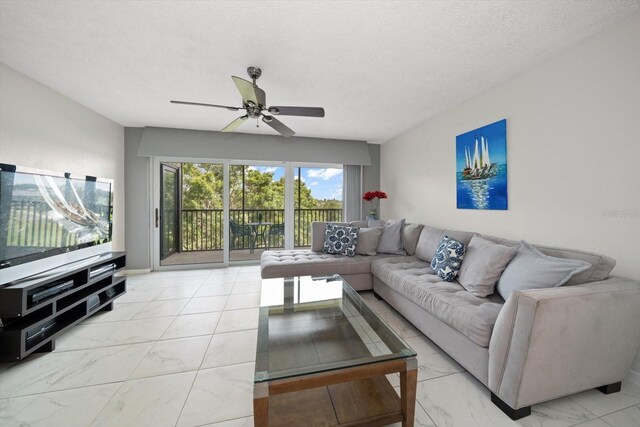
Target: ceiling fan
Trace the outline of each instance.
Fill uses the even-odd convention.
[[[231,76],[234,82],[241,95],[243,103],[243,107],[235,107],[203,103],[172,100],[170,102],[176,104],[180,104],[224,108],[232,111],[245,110],[246,114],[234,120],[221,131],[224,132],[233,132],[243,123],[250,118],[252,119],[261,120],[285,137],[293,136],[296,133],[273,116],[280,115],[314,117],[324,117],[325,113],[323,108],[315,107],[277,106],[266,107],[266,95],[264,91],[257,86],[256,81],[261,75],[261,69],[256,67],[248,67],[247,72],[252,82],[243,79],[236,76]],[[270,115],[265,114],[266,111]]]

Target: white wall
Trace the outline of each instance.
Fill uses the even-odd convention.
[[[3,64],[0,64],[0,162],[60,172],[95,176],[113,179],[114,183],[113,250],[124,250],[124,130],[122,126],[106,118]]]
[[[407,217],[408,221],[479,232],[544,244],[576,248],[608,254],[618,261],[613,273],[640,280],[640,14],[561,53],[542,64],[519,75],[383,144],[381,166],[381,187],[391,198],[381,203],[384,217]],[[455,155],[455,136],[503,118],[507,119],[509,211],[456,210]],[[640,372],[640,357],[636,357],[633,369]]]

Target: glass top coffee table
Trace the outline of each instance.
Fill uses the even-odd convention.
[[[413,426],[415,406],[417,368],[416,353],[387,326],[364,302],[345,280],[337,275],[318,277],[309,276],[263,280],[258,332],[254,386],[254,426],[324,426],[363,425],[374,426],[402,422],[402,426]],[[384,375],[400,373],[401,393],[400,398]]]

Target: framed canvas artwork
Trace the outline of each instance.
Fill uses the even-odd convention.
[[[456,165],[457,209],[504,210],[508,210],[507,181],[506,118],[496,122],[457,136],[456,141]]]

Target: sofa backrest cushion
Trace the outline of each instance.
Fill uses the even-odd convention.
[[[467,247],[475,233],[471,232],[452,230],[446,230],[435,227],[424,225],[417,244],[415,252],[415,256],[420,259],[430,263],[442,238],[446,235],[462,243]]]
[[[402,230],[402,240],[403,248],[407,255],[412,256],[415,254],[417,244],[420,237],[421,232],[424,226],[420,224],[405,224]]]
[[[588,262],[591,267],[574,275],[564,286],[569,286],[604,280],[608,278],[616,263],[615,259],[608,256],[590,252],[540,245],[531,245],[536,249],[546,255],[559,258],[578,260]],[[487,235],[482,235],[482,237],[503,245],[512,246],[520,246],[520,242],[499,237]]]
[[[378,244],[377,251],[379,253],[403,255],[405,254],[403,249],[402,234],[402,229],[405,223],[405,218],[397,219],[390,219],[386,221],[370,219],[367,220],[368,227],[378,227],[383,226],[384,228]]]
[[[375,228],[359,228],[356,247],[355,251],[357,255],[362,255],[373,256],[377,255],[377,249],[380,238],[383,232],[383,227],[379,227]]]
[[[579,260],[555,257],[544,254],[526,242],[522,240],[515,256],[502,273],[495,289],[506,301],[514,291],[520,290],[550,288],[562,286],[577,274],[590,268],[591,264],[585,261]]]

